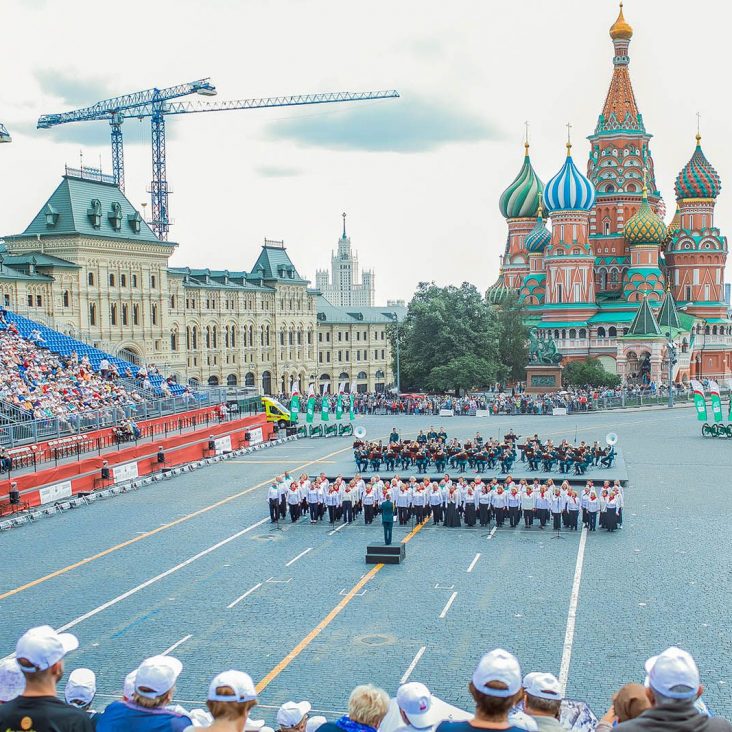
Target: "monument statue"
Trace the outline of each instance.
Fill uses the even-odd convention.
[[[538,338],[538,331],[536,327],[532,327],[529,332],[529,363],[536,365],[558,365],[563,358],[552,338]]]

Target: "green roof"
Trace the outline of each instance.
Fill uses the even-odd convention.
[[[364,307],[359,308],[353,307],[343,308],[332,305],[326,298],[319,294],[316,299],[317,318],[319,322],[354,325],[365,324],[387,324],[395,321],[390,315],[395,312],[400,323],[407,314],[406,306]]]
[[[674,329],[681,329],[675,302],[669,290],[664,295],[659,312],[657,317],[659,325],[663,330],[664,334],[667,330]]]
[[[633,311],[610,311],[606,312],[600,312],[590,318],[590,322],[594,324],[599,323],[623,323],[632,321],[637,313]]]
[[[661,330],[650,306],[648,299],[644,298],[628,331],[627,336],[661,336]]]
[[[9,265],[17,267],[21,265],[26,266],[34,265],[40,267],[49,267],[71,269],[81,269],[80,265],[74,263],[64,259],[43,253],[37,251],[16,255],[4,254],[4,262]]]
[[[184,278],[184,287],[203,289],[215,289],[255,291],[263,291],[272,292],[272,288],[255,284],[249,280],[250,274],[243,271],[215,270],[205,269],[195,269],[187,267],[170,267],[167,272]]]
[[[251,270],[250,277],[254,279],[261,278],[265,281],[284,281],[297,284],[304,284],[308,282],[300,277],[285,248],[281,242],[273,243],[266,240],[257,260]]]
[[[175,246],[171,243],[160,241],[119,188],[114,184],[86,178],[76,177],[67,174],[22,234],[7,238],[46,236],[75,235],[141,242],[165,246]]]
[[[0,263],[0,281],[15,280],[24,280],[40,282],[51,282],[54,278],[50,276],[36,273],[32,274],[15,269],[4,263]]]
[[[551,329],[562,328],[566,328],[587,327],[587,323],[584,321],[574,321],[570,322],[540,322],[535,324],[537,328]]]

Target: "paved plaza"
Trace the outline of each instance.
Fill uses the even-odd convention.
[[[696,656],[706,689],[704,699],[716,713],[732,716],[732,632],[728,621],[730,589],[729,548],[731,443],[702,439],[692,409],[583,414],[566,417],[493,417],[489,418],[359,417],[369,439],[385,438],[394,424],[405,438],[431,426],[444,425],[450,437],[501,436],[511,427],[517,434],[603,441],[607,432],[617,432],[629,480],[622,532],[573,533],[555,540],[551,531],[504,528],[492,533],[480,528],[394,527],[395,541],[408,538],[406,563],[376,569],[363,563],[366,543],[381,540],[381,525],[363,526],[363,519],[335,531],[326,524],[282,523],[280,532],[270,527],[266,502],[267,482],[279,472],[353,474],[352,438],[299,440],[211,466],[2,534],[0,546],[4,558],[0,584],[0,653],[10,653],[23,629],[43,623],[74,630],[81,648],[68,659],[67,670],[84,665],[98,672],[98,708],[119,696],[125,674],[147,656],[170,650],[185,663],[176,696],[184,706],[200,705],[212,674],[232,666],[247,671],[262,686],[260,715],[272,722],[274,708],[288,699],[308,699],[329,717],[342,712],[352,686],[371,679],[393,694],[403,677],[426,682],[440,697],[469,708],[468,679],[476,660],[487,649],[500,645],[516,653],[525,669],[567,674],[567,695],[588,701],[598,716],[606,710],[611,694],[625,682],[643,680],[643,660],[673,643],[683,646]],[[604,479],[603,471],[595,467],[587,477]]]

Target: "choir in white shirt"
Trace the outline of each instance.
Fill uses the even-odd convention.
[[[311,478],[305,474],[294,480],[288,473],[277,477],[268,490],[268,499],[272,523],[285,518],[289,510],[290,522],[296,522],[304,515],[308,515],[312,525],[321,522],[327,514],[330,525],[339,522],[350,523],[363,511],[365,524],[371,524],[387,495],[393,501],[398,522],[403,526],[413,520],[420,522],[431,519],[433,523],[453,527],[462,525],[488,527],[494,520],[497,527],[503,527],[506,522],[513,528],[523,520],[526,529],[537,523],[542,530],[551,522],[553,530],[577,530],[580,522],[592,532],[599,526],[611,532],[622,526],[622,512],[624,505],[624,492],[620,481],[607,481],[598,489],[589,479],[579,493],[566,480],[557,486],[551,478],[542,483],[537,477],[532,483],[523,478],[517,482],[509,475],[501,482],[496,478],[483,480],[480,476],[473,480],[460,477],[453,480],[447,473],[440,481],[418,480],[415,476],[402,480],[398,475],[385,481],[375,474],[367,483],[359,473],[348,481],[339,475],[331,482],[324,473]]]

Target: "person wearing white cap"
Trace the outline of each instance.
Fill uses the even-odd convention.
[[[25,688],[25,679],[21,670],[14,658],[8,658],[0,660],[0,705],[11,701],[22,694]]]
[[[98,713],[90,709],[93,700],[96,694],[96,676],[92,670],[84,668],[79,668],[71,672],[65,686],[64,693],[64,697],[67,703],[86,712],[93,721],[98,717]]]
[[[177,658],[161,655],[148,658],[136,669],[132,699],[112,702],[98,719],[97,726],[98,732],[180,732],[193,724],[191,719],[188,715],[165,708],[173,698],[176,681],[182,670],[182,664]]]
[[[430,730],[447,717],[440,714],[440,710],[428,688],[424,684],[416,682],[402,684],[397,691],[396,701],[402,721],[405,726],[401,729],[422,730]]]
[[[281,732],[304,732],[308,718],[308,714],[311,708],[310,702],[302,701],[298,703],[292,701],[288,701],[281,705],[276,716],[276,721]]]
[[[689,653],[677,647],[670,647],[657,656],[651,658],[644,664],[648,675],[646,695],[653,706],[634,718],[619,724],[614,728],[619,732],[708,732],[732,732],[732,725],[726,720],[720,717],[711,718],[699,713],[695,705],[696,700],[703,693],[698,667]]]
[[[442,722],[437,728],[437,732],[475,732],[475,728],[488,728],[492,730],[521,730],[509,721],[509,713],[512,708],[523,696],[521,670],[518,660],[510,653],[502,649],[495,649],[482,657],[472,676],[469,689],[476,705],[474,717],[468,721]]]
[[[306,732],[317,732],[321,726],[325,724],[327,721],[326,717],[317,715],[308,718],[306,725]]]
[[[230,670],[221,673],[214,677],[209,686],[207,701],[207,706],[213,721],[206,729],[222,732],[257,732],[263,728],[264,720],[248,720],[248,714],[257,703],[256,689],[252,680],[248,674],[234,670]],[[192,726],[187,729],[191,732],[197,727]]]
[[[93,726],[87,714],[56,698],[58,680],[62,678],[64,671],[63,659],[67,653],[78,648],[78,640],[74,635],[67,633],[58,633],[48,625],[29,629],[18,641],[16,647],[16,662],[25,680],[25,688],[21,694],[0,706],[0,730],[32,730],[36,732],[92,732]]]
[[[524,711],[536,722],[539,732],[559,732],[564,729],[560,722],[562,695],[561,685],[556,677],[549,673],[533,672],[526,675],[523,680],[524,696]]]

